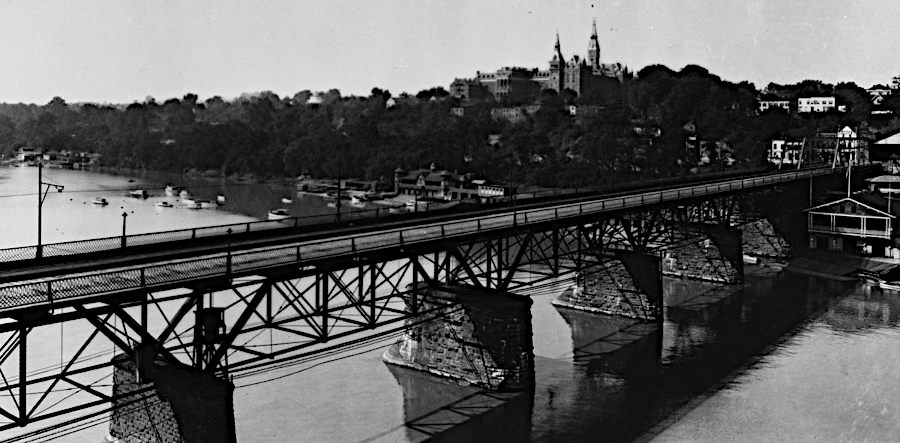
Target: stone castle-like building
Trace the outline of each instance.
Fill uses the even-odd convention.
[[[505,67],[493,72],[478,72],[475,78],[465,79],[455,79],[450,86],[450,95],[463,101],[482,100],[491,96],[498,101],[524,102],[534,100],[542,90],[550,89],[560,93],[569,90],[579,96],[597,85],[598,79],[611,78],[621,81],[628,75],[627,68],[618,63],[606,64],[601,62],[601,52],[595,19],[585,59],[575,55],[566,62],[562,52],[558,33],[556,39],[555,52],[547,70]]]

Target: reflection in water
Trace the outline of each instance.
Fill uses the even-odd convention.
[[[529,441],[532,400],[532,391],[509,393],[494,392],[468,386],[462,386],[452,381],[444,380],[427,373],[387,364],[388,369],[402,389],[405,424],[405,438],[409,441],[443,441],[452,442],[475,441]],[[389,437],[388,432],[375,438]]]
[[[822,316],[821,321],[837,331],[846,332],[859,332],[879,328],[896,326],[900,317],[900,292],[894,291],[886,291],[864,285],[860,291],[831,303],[825,315]]]
[[[571,326],[578,370],[571,376],[556,377],[556,372],[566,374],[564,366],[572,363],[557,360],[535,359],[538,376],[532,437],[536,441],[631,441],[642,436],[652,436],[678,416],[681,409],[716,392],[727,383],[738,381],[744,373],[761,368],[752,365],[755,356],[773,351],[773,345],[804,323],[811,315],[825,310],[835,295],[833,286],[822,286],[806,277],[790,275],[771,279],[749,278],[746,285],[739,287],[720,287],[678,281],[679,287],[668,294],[666,318],[662,329],[646,325],[636,334],[635,324],[622,320],[565,311],[560,312]]]

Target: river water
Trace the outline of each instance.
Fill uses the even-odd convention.
[[[421,441],[431,436],[442,441],[896,441],[900,430],[900,408],[896,407],[900,378],[893,365],[900,360],[900,294],[801,275],[766,275],[748,267],[747,284],[734,288],[665,278],[665,321],[658,326],[555,308],[549,303],[572,282],[564,279],[539,284],[519,291],[532,297],[535,386],[533,392],[499,396],[385,365],[380,358],[390,339],[235,381],[235,416],[239,441]],[[126,231],[135,233],[247,221],[261,218],[269,208],[284,206],[278,199],[292,191],[286,186],[179,180],[163,176],[129,177],[78,171],[45,170],[44,181],[66,185],[64,193],[50,193],[44,205],[43,239],[47,242],[120,235],[123,211],[128,213]],[[36,237],[36,168],[0,169],[0,247],[34,244]],[[205,199],[225,191],[229,201],[219,210],[155,209],[153,202],[163,198],[162,186],[169,181],[188,186]],[[317,197],[306,197],[291,204],[291,213],[313,215],[333,212]],[[101,423],[64,438],[60,441],[100,441],[108,426]],[[140,186],[157,195],[145,201],[124,197],[127,189]],[[64,360],[53,340],[47,340],[44,358],[48,364]],[[108,207],[94,207],[89,201],[98,195],[111,201]],[[0,440],[22,434],[16,430],[0,434]]]

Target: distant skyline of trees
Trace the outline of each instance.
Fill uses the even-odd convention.
[[[459,105],[442,86],[400,96],[376,87],[368,97],[344,96],[336,88],[320,93],[305,90],[283,98],[269,91],[228,100],[215,95],[201,102],[194,93],[161,101],[153,97],[126,105],[69,104],[59,96],[44,105],[0,104],[0,151],[8,156],[20,147],[100,153],[107,166],[226,176],[251,174],[261,178],[306,174],[321,177],[354,177],[391,182],[395,168],[414,169],[434,163],[443,169],[471,172],[497,180],[546,186],[565,186],[599,184],[634,176],[658,177],[684,173],[697,166],[696,153],[685,149],[686,122],[694,124],[698,140],[727,147],[739,167],[762,166],[771,136],[778,134],[808,138],[822,132],[836,132],[839,125],[851,125],[864,135],[885,134],[900,129],[900,93],[885,101],[895,115],[875,118],[869,114],[870,101],[866,90],[852,83],[829,84],[810,79],[791,85],[770,84],[760,92],[751,82],[729,83],[699,66],[689,65],[677,72],[657,64],[640,70],[634,80],[606,82],[592,94],[581,97],[546,90],[538,99],[542,109],[518,125],[490,119],[490,108],[505,105],[491,100],[469,104],[462,118],[451,115],[451,108]],[[806,94],[834,94],[849,111],[797,116],[777,108],[757,113],[757,95],[765,93],[794,98]],[[598,105],[596,114],[572,119],[564,108],[567,104]],[[488,145],[490,135],[499,136],[500,144]],[[386,106],[393,97],[396,106]]]

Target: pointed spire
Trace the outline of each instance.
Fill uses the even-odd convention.
[[[594,18],[593,21],[592,37],[597,37],[598,35],[596,22],[596,18]]]
[[[556,39],[555,48],[557,51],[558,53],[561,49],[561,48],[559,36],[558,30],[556,34]]]

